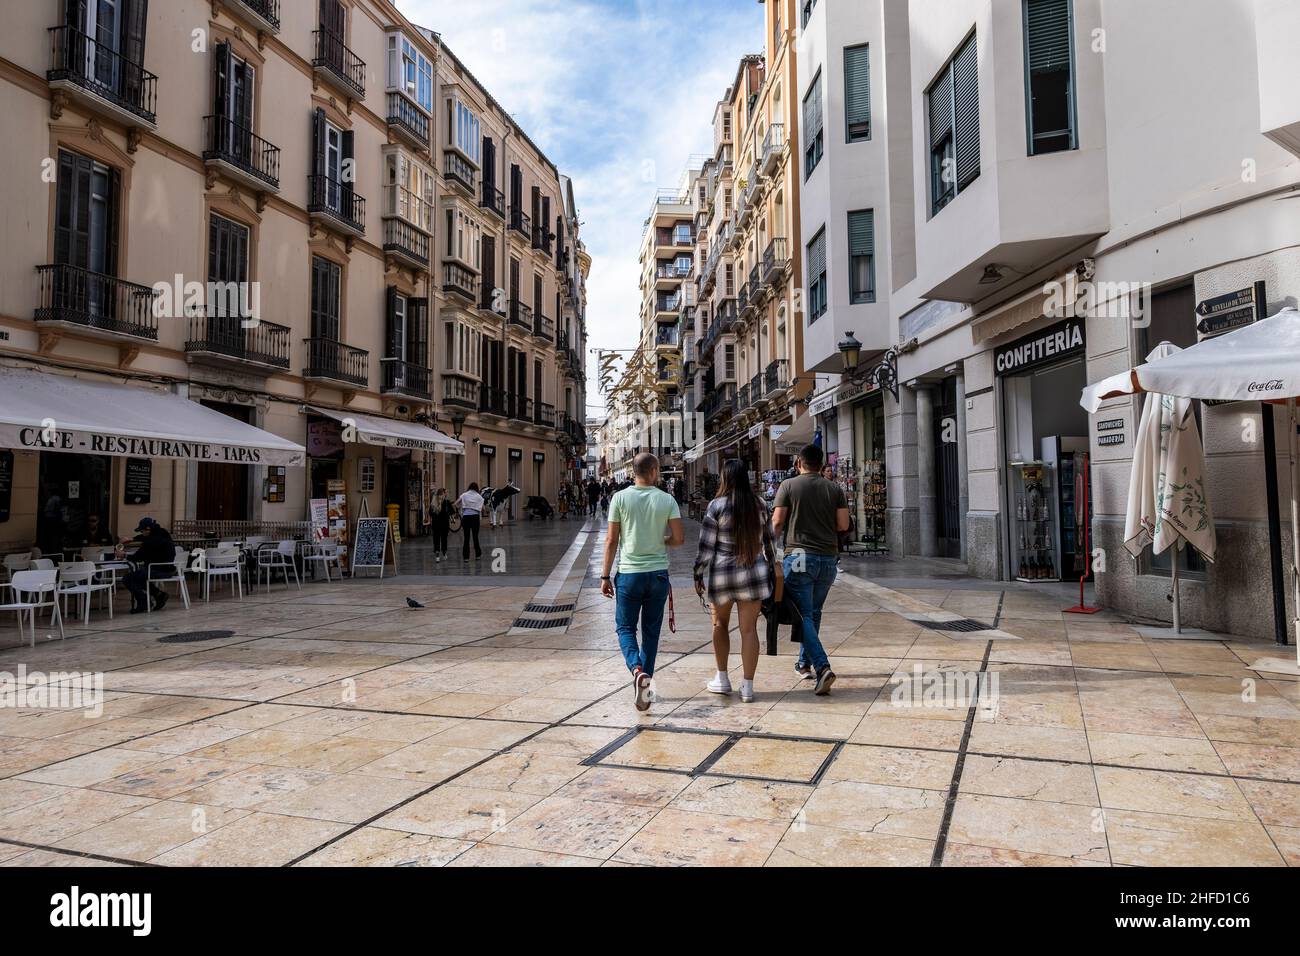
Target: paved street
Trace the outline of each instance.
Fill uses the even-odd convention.
[[[91,628],[20,650],[6,629],[0,669],[9,673],[104,672],[103,714],[45,708],[0,710],[0,857],[5,864],[540,865],[1300,864],[1300,685],[1251,671],[1268,644],[1145,640],[1111,616],[1063,617],[1061,594],[943,578],[932,567],[849,561],[828,602],[823,631],[840,679],[827,700],[794,678],[790,645],[760,663],[754,704],[703,692],[712,668],[707,617],[676,576],[677,633],[664,635],[654,707],[642,717],[634,709],[612,628],[612,605],[600,597],[587,570],[599,538],[569,523],[502,531],[522,557],[518,575],[461,584],[425,576],[314,585],[164,612],[148,618],[94,614]],[[209,629],[233,633],[200,643],[159,643],[160,636]],[[971,617],[996,630],[965,634],[926,626]],[[516,584],[549,563],[555,569],[542,584]],[[563,625],[545,628],[514,626],[522,618]],[[978,699],[952,694],[968,678]],[[930,588],[911,576],[929,570]]]

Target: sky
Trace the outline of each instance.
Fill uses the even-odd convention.
[[[763,51],[764,7],[752,0],[396,0],[407,19],[435,31],[562,172],[572,178],[582,221],[582,238],[594,260],[587,287],[589,348],[634,348],[639,330],[638,258],[644,222],[658,188],[676,188],[691,154],[713,152],[712,110],[734,78],[741,55]],[[588,355],[589,414],[601,410],[594,356]]]

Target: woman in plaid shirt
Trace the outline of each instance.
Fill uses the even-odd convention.
[[[713,646],[718,672],[706,687],[712,693],[731,694],[728,667],[730,649],[729,626],[733,606],[738,608],[743,670],[740,700],[750,703],[754,698],[753,683],[759,655],[757,624],[761,603],[773,594],[774,575],[780,575],[780,564],[775,559],[775,544],[767,508],[751,487],[748,472],[743,461],[733,460],[725,464],[719,496],[710,503],[704,515],[694,573],[696,592],[713,604]]]

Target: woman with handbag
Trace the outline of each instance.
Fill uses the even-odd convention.
[[[446,560],[448,556],[448,541],[451,528],[451,518],[454,512],[453,504],[448,500],[445,488],[438,488],[429,508],[425,523],[430,525],[435,547],[435,562],[439,563]]]
[[[781,569],[775,554],[775,542],[766,506],[752,488],[745,463],[734,459],[725,464],[718,497],[709,503],[703,520],[694,572],[696,593],[712,602],[713,628],[712,637],[717,673],[706,689],[715,694],[730,694],[732,689],[728,674],[730,648],[729,627],[733,607],[737,609],[742,647],[743,678],[740,693],[742,703],[754,701],[753,685],[759,654],[757,622],[762,602],[779,590]]]

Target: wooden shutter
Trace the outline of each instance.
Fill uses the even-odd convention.
[[[850,257],[854,257],[874,254],[874,214],[873,210],[849,212],[849,233]]]
[[[1030,73],[1065,69],[1069,67],[1071,57],[1070,42],[1070,0],[1027,0],[1026,13],[1026,22],[1028,69]]]
[[[483,157],[482,174],[485,190],[489,188],[495,188],[495,163],[496,157],[494,141],[489,137],[483,137]]]
[[[318,107],[315,111],[313,118],[313,129],[312,146],[313,154],[312,163],[313,175],[324,176],[326,172],[326,115],[324,109]],[[312,197],[313,201],[319,201],[324,195],[323,191],[320,197]]]
[[[88,257],[88,207],[90,160],[68,151],[60,151],[58,157],[58,173],[56,199],[54,261],[60,264],[86,265]]]
[[[869,46],[863,45],[845,49],[845,86],[847,137],[850,141],[868,138],[870,134],[870,89]]]
[[[976,37],[972,36],[956,54],[953,63],[954,140],[957,182],[958,189],[964,188],[980,174],[980,129]]]
[[[430,367],[428,351],[429,334],[428,313],[428,298],[408,298],[407,303],[407,358],[413,364],[423,367]]]
[[[122,92],[129,103],[143,105],[143,70],[148,9],[148,0],[124,0],[124,6],[120,13],[123,18],[121,54],[127,63],[122,70]]]
[[[483,304],[489,306],[493,303],[494,293],[496,285],[495,269],[496,261],[495,237],[485,235],[482,240],[481,269],[481,300]]]
[[[340,40],[345,36],[346,14],[340,0],[320,0],[320,27]]]
[[[214,58],[215,70],[214,84],[215,88],[215,97],[214,102],[216,116],[227,119],[231,117],[231,106],[229,97],[232,59],[231,48],[229,42],[222,41],[216,45]]]
[[[520,167],[516,164],[512,164],[511,168],[510,191],[511,205],[513,209],[518,210],[522,204],[522,173]]]
[[[402,343],[396,321],[398,293],[396,287],[390,286],[386,288],[385,318],[386,322],[386,358],[396,358],[400,356]],[[409,313],[407,317],[409,323]]]

